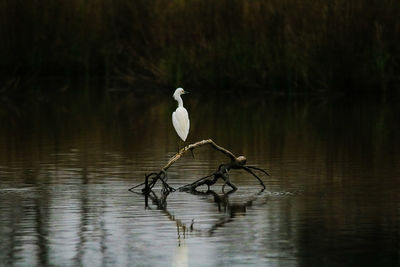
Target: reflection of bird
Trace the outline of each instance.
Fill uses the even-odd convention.
[[[183,88],[177,88],[173,94],[173,98],[178,102],[178,106],[176,110],[172,114],[172,119],[173,125],[179,137],[184,141],[185,141],[188,135],[189,131],[190,123],[188,114],[187,110],[183,107],[183,101],[181,97],[182,93],[183,94],[189,93],[186,90],[185,92]]]
[[[179,240],[179,244],[176,248],[174,252],[173,261],[172,266],[177,267],[185,267],[189,266],[188,256],[189,253],[188,248],[185,242],[182,243],[181,244]]]

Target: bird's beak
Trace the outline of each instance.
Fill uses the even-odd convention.
[[[191,92],[185,91],[184,90],[183,94],[189,94]]]

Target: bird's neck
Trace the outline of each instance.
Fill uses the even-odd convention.
[[[178,96],[175,98],[178,103],[178,107],[183,107],[183,101],[181,97],[182,96]]]

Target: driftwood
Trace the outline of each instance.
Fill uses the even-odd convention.
[[[265,185],[260,178],[254,171],[259,171],[267,175],[269,175],[266,171],[258,167],[246,165],[247,158],[243,156],[236,157],[233,153],[226,149],[219,146],[210,139],[207,140],[203,140],[189,145],[179,150],[168,162],[159,172],[155,172],[145,175],[145,181],[129,189],[131,191],[138,187],[143,186],[142,192],[145,194],[149,194],[159,179],[162,183],[164,191],[172,192],[176,190],[167,183],[168,178],[167,174],[167,170],[188,151],[194,152],[193,150],[201,146],[209,144],[214,149],[226,155],[231,160],[227,163],[219,165],[218,169],[212,174],[201,178],[190,184],[188,184],[179,188],[180,191],[194,191],[198,186],[207,185],[209,191],[210,190],[210,186],[216,183],[220,179],[224,180],[223,190],[225,185],[229,185],[234,191],[238,188],[230,182],[229,175],[229,171],[235,169],[242,169],[249,173],[258,180],[261,186],[265,189]]]

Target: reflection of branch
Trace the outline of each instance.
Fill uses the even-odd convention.
[[[249,200],[242,204],[230,204],[229,201],[229,195],[235,191],[233,190],[222,196],[220,196],[211,190],[210,192],[214,197],[214,201],[218,206],[219,211],[221,212],[221,208],[220,207],[222,203],[224,206],[224,212],[228,212],[226,217],[222,218],[209,229],[208,232],[209,235],[212,235],[217,229],[222,227],[228,223],[232,222],[234,217],[236,216],[237,212],[245,214],[246,212],[247,207],[252,206],[253,202],[257,199],[257,197],[260,193],[264,191],[264,189],[262,189]],[[207,191],[206,193],[203,194],[207,194]]]
[[[159,210],[166,210],[167,206],[167,201],[166,201],[168,194],[169,196],[169,191],[161,191],[161,196],[159,199],[157,196],[154,192],[155,191],[150,191],[148,195],[148,197],[152,200],[153,204],[155,204]]]
[[[221,219],[210,228],[207,232],[208,235],[212,235],[216,230],[224,226],[228,223],[232,222],[234,217],[236,216],[237,212],[244,213],[246,212],[247,207],[252,206],[253,202],[256,200],[258,195],[262,193],[265,189],[262,189],[249,200],[242,204],[230,204],[229,200],[229,196],[237,190],[232,190],[222,195],[220,195],[215,192],[211,190],[206,192],[202,192],[194,190],[190,191],[191,194],[205,196],[209,196],[209,195],[213,196],[214,202],[216,203],[219,212],[227,212],[227,216]]]
[[[229,175],[229,171],[233,169],[243,169],[254,176],[259,181],[261,186],[265,189],[265,185],[262,181],[251,169],[258,170],[267,175],[269,175],[266,171],[260,168],[252,166],[246,166],[246,157],[242,156],[236,157],[233,153],[226,149],[215,144],[211,139],[207,139],[189,145],[179,150],[158,173],[156,172],[144,176],[146,181],[129,189],[131,191],[136,188],[144,185],[142,192],[147,195],[152,189],[158,180],[161,180],[163,186],[163,190],[176,191],[165,181],[168,179],[167,174],[168,169],[187,152],[204,145],[208,144],[216,150],[228,156],[230,160],[228,163],[222,164],[218,167],[217,171],[192,183],[179,188],[182,191],[191,191],[202,185],[207,185],[209,190],[211,185],[215,184],[219,178],[225,181],[223,188],[224,189],[225,185],[229,185],[232,189],[237,190],[236,186],[230,182]]]
[[[218,211],[221,212],[221,204],[223,204],[224,208],[225,211],[228,205],[229,207],[229,201],[228,196],[236,191],[236,189],[231,189],[231,190],[223,194],[222,196],[217,194],[215,191],[211,190],[209,190],[205,192],[197,191],[198,190],[193,190],[189,192],[190,194],[204,196],[208,196],[212,195],[214,199],[214,201],[217,205],[218,207]]]
[[[252,206],[254,202],[257,198],[265,189],[262,189],[256,194],[252,196],[250,200],[247,201],[242,204],[230,204],[229,200],[229,196],[237,190],[233,189],[219,196],[215,191],[211,190],[204,192],[193,190],[188,193],[200,196],[212,196],[214,202],[218,208],[218,212],[226,212],[226,216],[222,218],[212,225],[210,229],[206,230],[195,229],[194,224],[194,218],[189,226],[183,222],[174,215],[169,212],[167,208],[167,198],[170,192],[165,190],[161,190],[161,196],[159,197],[152,191],[145,195],[145,207],[150,208],[148,204],[148,199],[150,199],[154,205],[166,215],[168,219],[176,223],[177,229],[178,239],[180,239],[182,233],[184,238],[186,238],[186,234],[190,232],[190,233],[195,232],[202,234],[212,235],[218,228],[222,227],[233,220],[236,216],[238,212],[245,214],[247,207]]]
[[[161,190],[161,195],[160,199],[152,190],[147,194],[145,194],[145,206],[146,208],[150,208],[148,204],[148,199],[152,200],[152,203],[157,206],[157,209],[161,210],[170,220],[175,222],[177,227],[178,240],[179,239],[181,238],[181,231],[182,233],[184,238],[186,237],[186,233],[196,231],[193,227],[194,222],[194,218],[192,221],[189,227],[185,224],[179,219],[178,219],[167,210],[167,198],[170,192],[167,190]]]

